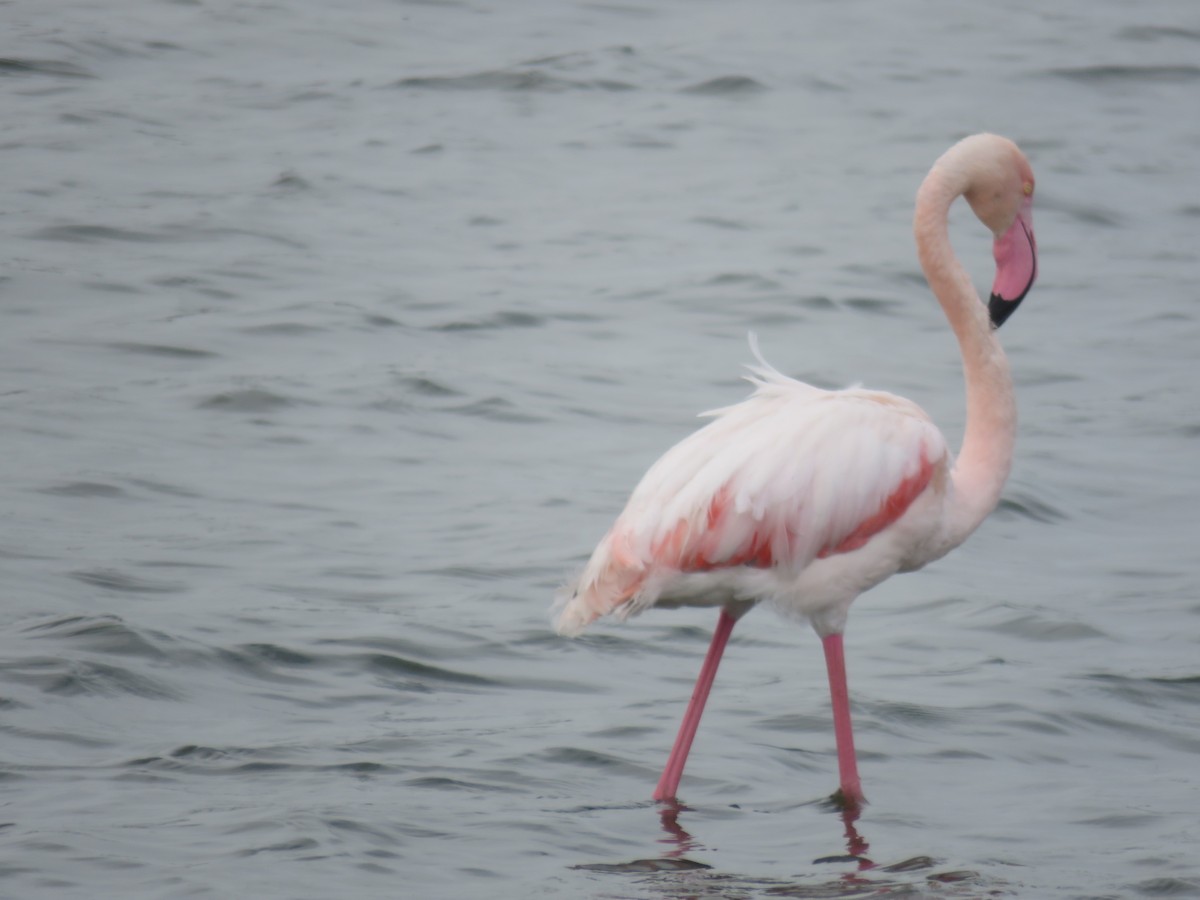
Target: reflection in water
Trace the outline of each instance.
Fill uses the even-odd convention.
[[[839,811],[844,827],[844,834],[848,853],[844,856],[823,857],[816,859],[813,863],[840,862],[857,861],[859,871],[875,868],[875,863],[868,859],[865,855],[869,848],[867,841],[860,835],[855,827],[854,822],[858,819],[860,810],[857,804],[847,804]]]
[[[857,803],[844,800],[838,792],[826,801],[837,810],[843,823],[847,854],[817,858],[813,863],[857,862],[860,871],[874,868],[876,864],[865,856],[869,848],[868,842],[858,832],[854,824],[861,815],[861,806]],[[688,852],[703,848],[679,822],[679,815],[689,808],[675,800],[659,802],[659,814],[662,827],[668,836],[660,839],[661,843],[674,845],[663,856],[667,858],[678,859]]]
[[[711,865],[686,857],[688,853],[706,849],[679,821],[691,809],[676,801],[662,801],[657,805],[661,826],[666,836],[659,841],[669,846],[659,858],[642,858],[620,863],[577,864],[574,869],[606,874],[650,876],[638,880],[639,887],[651,893],[677,897],[682,889],[691,898],[722,898],[756,896],[779,897],[834,898],[843,899],[889,895],[924,896],[923,887],[933,890],[938,897],[968,897],[994,896],[997,884],[983,885],[977,872],[965,871],[932,872],[937,860],[922,855],[883,866],[866,857],[870,845],[855,827],[861,813],[860,805],[844,803],[836,794],[823,804],[839,814],[847,853],[813,859],[813,865],[855,863],[855,870],[842,872],[835,880],[790,881],[716,871]]]
[[[690,833],[685,830],[678,822],[679,814],[687,808],[675,800],[660,801],[660,821],[663,829],[668,836],[660,839],[660,843],[675,845],[663,855],[669,858],[679,858],[685,853],[696,849],[698,845]]]

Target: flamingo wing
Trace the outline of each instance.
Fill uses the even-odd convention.
[[[670,449],[648,470],[610,531],[602,540],[560,612],[556,626],[562,633],[575,633],[604,614],[627,616],[652,604],[673,575],[739,567],[774,568],[797,574],[815,559],[856,550],[901,516],[950,460],[944,437],[918,406],[892,394],[862,390],[824,391],[783,376],[765,364],[753,369],[756,392],[742,403],[708,413],[714,420]]]

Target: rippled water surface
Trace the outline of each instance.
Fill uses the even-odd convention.
[[[1128,898],[1200,895],[1200,570],[1196,557],[1200,183],[1200,17],[1193,3],[633,2],[111,2],[19,0],[4,7],[0,321],[0,560],[5,601],[0,619],[0,897],[181,897],[922,897]],[[602,534],[645,466],[695,426],[694,413],[739,400],[751,329],[778,368],[827,387],[859,382],[912,396],[958,441],[964,410],[957,350],[915,263],[909,226],[913,192],[931,161],[959,136],[985,128],[1017,138],[1037,169],[1041,281],[1005,331],[1023,418],[1016,466],[999,510],[963,548],[926,571],[887,582],[855,604],[846,641],[868,808],[851,824],[824,802],[837,776],[820,645],[810,630],[758,610],[735,633],[674,810],[648,801],[715,620],[711,611],[658,612],[566,642],[547,628],[551,594]],[[990,240],[963,208],[953,218],[956,245],[981,285],[990,278]]]

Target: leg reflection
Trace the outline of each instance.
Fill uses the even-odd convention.
[[[860,872],[875,868],[875,863],[865,855],[869,852],[869,843],[858,831],[855,825],[860,813],[860,807],[856,804],[845,804],[838,810],[844,829],[844,838],[846,842],[846,854],[817,858],[813,863],[856,862]],[[660,843],[671,845],[671,849],[664,852],[664,858],[675,859],[703,847],[679,822],[679,816],[689,808],[675,800],[659,802],[660,824],[667,837],[658,839]]]
[[[697,844],[690,833],[685,830],[678,822],[679,814],[687,808],[675,800],[660,802],[660,822],[667,837],[659,839],[659,843],[675,845],[663,855],[671,858],[678,857],[697,848]]]
[[[869,844],[858,832],[854,824],[858,817],[858,809],[846,807],[841,811],[848,854],[858,860],[860,871],[873,868],[875,864],[864,855],[869,851]]]

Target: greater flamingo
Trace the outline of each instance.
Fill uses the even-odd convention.
[[[859,389],[826,391],[786,377],[767,364],[750,338],[759,365],[750,367],[755,391],[741,403],[705,414],[714,420],[670,449],[648,470],[574,584],[560,595],[555,627],[571,637],[608,613],[622,620],[653,606],[720,606],[719,619],[689,705],[653,798],[673,801],[724,648],[737,619],[763,599],[808,619],[822,640],[831,694],[842,803],[855,808],[864,801],[853,742],[842,639],[849,607],[858,595],[895,573],[916,570],[962,543],[995,507],[1010,469],[1016,433],[1016,404],[1007,359],[994,332],[1022,302],[1037,276],[1037,251],[1032,225],[1033,172],[1021,149],[1005,138],[983,133],[959,141],[937,160],[917,192],[914,225],[919,263],[959,343],[964,368],[967,414],[964,440],[956,462],[931,418],[913,402],[889,393]],[[961,195],[994,236],[995,279],[986,309],[950,245],[947,220],[952,202]]]

